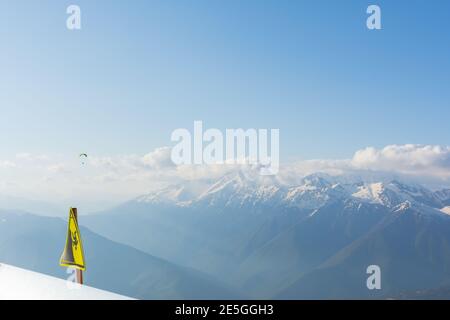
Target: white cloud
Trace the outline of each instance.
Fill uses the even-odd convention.
[[[142,162],[147,166],[154,169],[159,169],[173,167],[175,166],[171,159],[171,148],[169,147],[162,147],[154,150],[154,151],[147,154],[142,158]]]
[[[0,192],[12,193],[17,196],[70,204],[84,202],[97,203],[104,207],[121,202],[166,185],[188,180],[216,179],[233,170],[244,170],[253,175],[251,166],[223,164],[209,165],[189,165],[175,166],[170,160],[170,147],[162,147],[143,155],[126,155],[99,157],[91,154],[83,166],[76,155],[70,157],[23,154],[11,160],[0,160],[0,168],[2,172],[2,183],[10,187],[1,188]],[[284,184],[296,184],[300,178],[311,173],[322,172],[334,175],[341,175],[345,174],[377,178],[382,175],[414,177],[417,182],[449,186],[450,180],[450,147],[423,145],[391,145],[381,149],[367,148],[357,151],[350,159],[306,160],[281,165],[279,174],[273,178]]]
[[[50,173],[58,174],[61,173],[69,173],[70,171],[66,164],[62,163],[57,163],[59,164],[53,164],[48,166],[47,169]]]
[[[16,167],[16,164],[15,163],[11,161],[6,160],[4,161],[0,161],[0,168],[12,168]]]
[[[356,151],[352,158],[339,160],[329,159],[304,160],[290,164],[284,165],[284,174],[305,175],[317,172],[323,172],[334,175],[340,175],[350,173],[365,172],[369,171],[376,172],[409,175],[418,177],[422,176],[427,178],[450,179],[450,147],[427,145],[418,145],[408,144],[406,145],[390,145],[380,149],[369,147]]]
[[[43,162],[49,161],[51,160],[50,156],[41,154],[37,155],[29,153],[20,153],[16,155],[16,159],[18,160],[27,161],[38,162],[36,161]]]
[[[427,145],[418,145],[408,144],[406,145],[389,145],[382,149],[376,149],[371,147],[357,151],[351,161],[351,165],[356,169],[362,169],[378,171],[390,171],[404,174],[433,176],[446,178],[450,177],[450,147]]]
[[[296,178],[317,172],[324,172],[332,175],[353,174],[372,172],[379,172],[384,174],[403,175],[413,176],[420,179],[422,177],[426,180],[435,179],[445,181],[450,180],[450,147],[427,145],[390,145],[380,149],[370,147],[356,151],[351,159],[325,159],[307,160],[281,165],[279,174],[277,178],[282,181],[295,181]],[[129,156],[115,157],[96,159],[97,166],[102,167],[107,170],[115,173],[117,179],[122,180],[126,178],[129,181],[152,179],[156,177],[160,180],[165,181],[190,180],[210,178],[216,178],[228,172],[239,169],[252,170],[251,167],[240,165],[219,164],[215,165],[186,165],[176,166],[170,161],[170,147],[163,147],[155,150],[141,157],[137,156]]]

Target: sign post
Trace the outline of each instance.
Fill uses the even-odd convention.
[[[76,271],[76,275],[77,281],[79,284],[83,284],[83,270],[79,269],[75,269]],[[73,208],[74,217],[76,221],[76,222],[78,226],[78,221],[77,208]],[[81,236],[80,238],[80,244],[81,242]]]
[[[76,270],[76,279],[79,284],[83,284],[83,271],[86,270],[84,258],[83,246],[82,243],[81,236],[78,225],[78,217],[76,208],[70,208],[69,216],[67,237],[66,241],[66,245],[62,255],[60,259],[60,266],[71,267]]]

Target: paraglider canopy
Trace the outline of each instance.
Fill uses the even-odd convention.
[[[89,158],[87,157],[89,156],[85,153],[81,153],[79,156],[83,165],[85,164],[85,159]]]

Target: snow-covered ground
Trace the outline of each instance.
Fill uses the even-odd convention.
[[[60,279],[4,264],[0,264],[0,300],[119,300],[132,299],[127,297],[83,285],[79,285]]]

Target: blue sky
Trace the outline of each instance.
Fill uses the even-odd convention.
[[[81,152],[98,155],[119,154],[144,154],[157,147],[171,145],[170,134],[175,128],[192,128],[194,120],[203,120],[205,127],[226,128],[280,128],[282,159],[350,158],[356,150],[369,146],[380,148],[386,145],[408,143],[450,145],[450,130],[447,123],[450,116],[450,47],[449,36],[450,2],[446,1],[204,1],[16,1],[0,1],[0,97],[1,159],[23,152],[33,153],[77,155]],[[66,30],[66,6],[77,3],[82,9],[82,30],[73,32]],[[382,31],[366,30],[366,9],[369,4],[379,4],[382,10]]]

